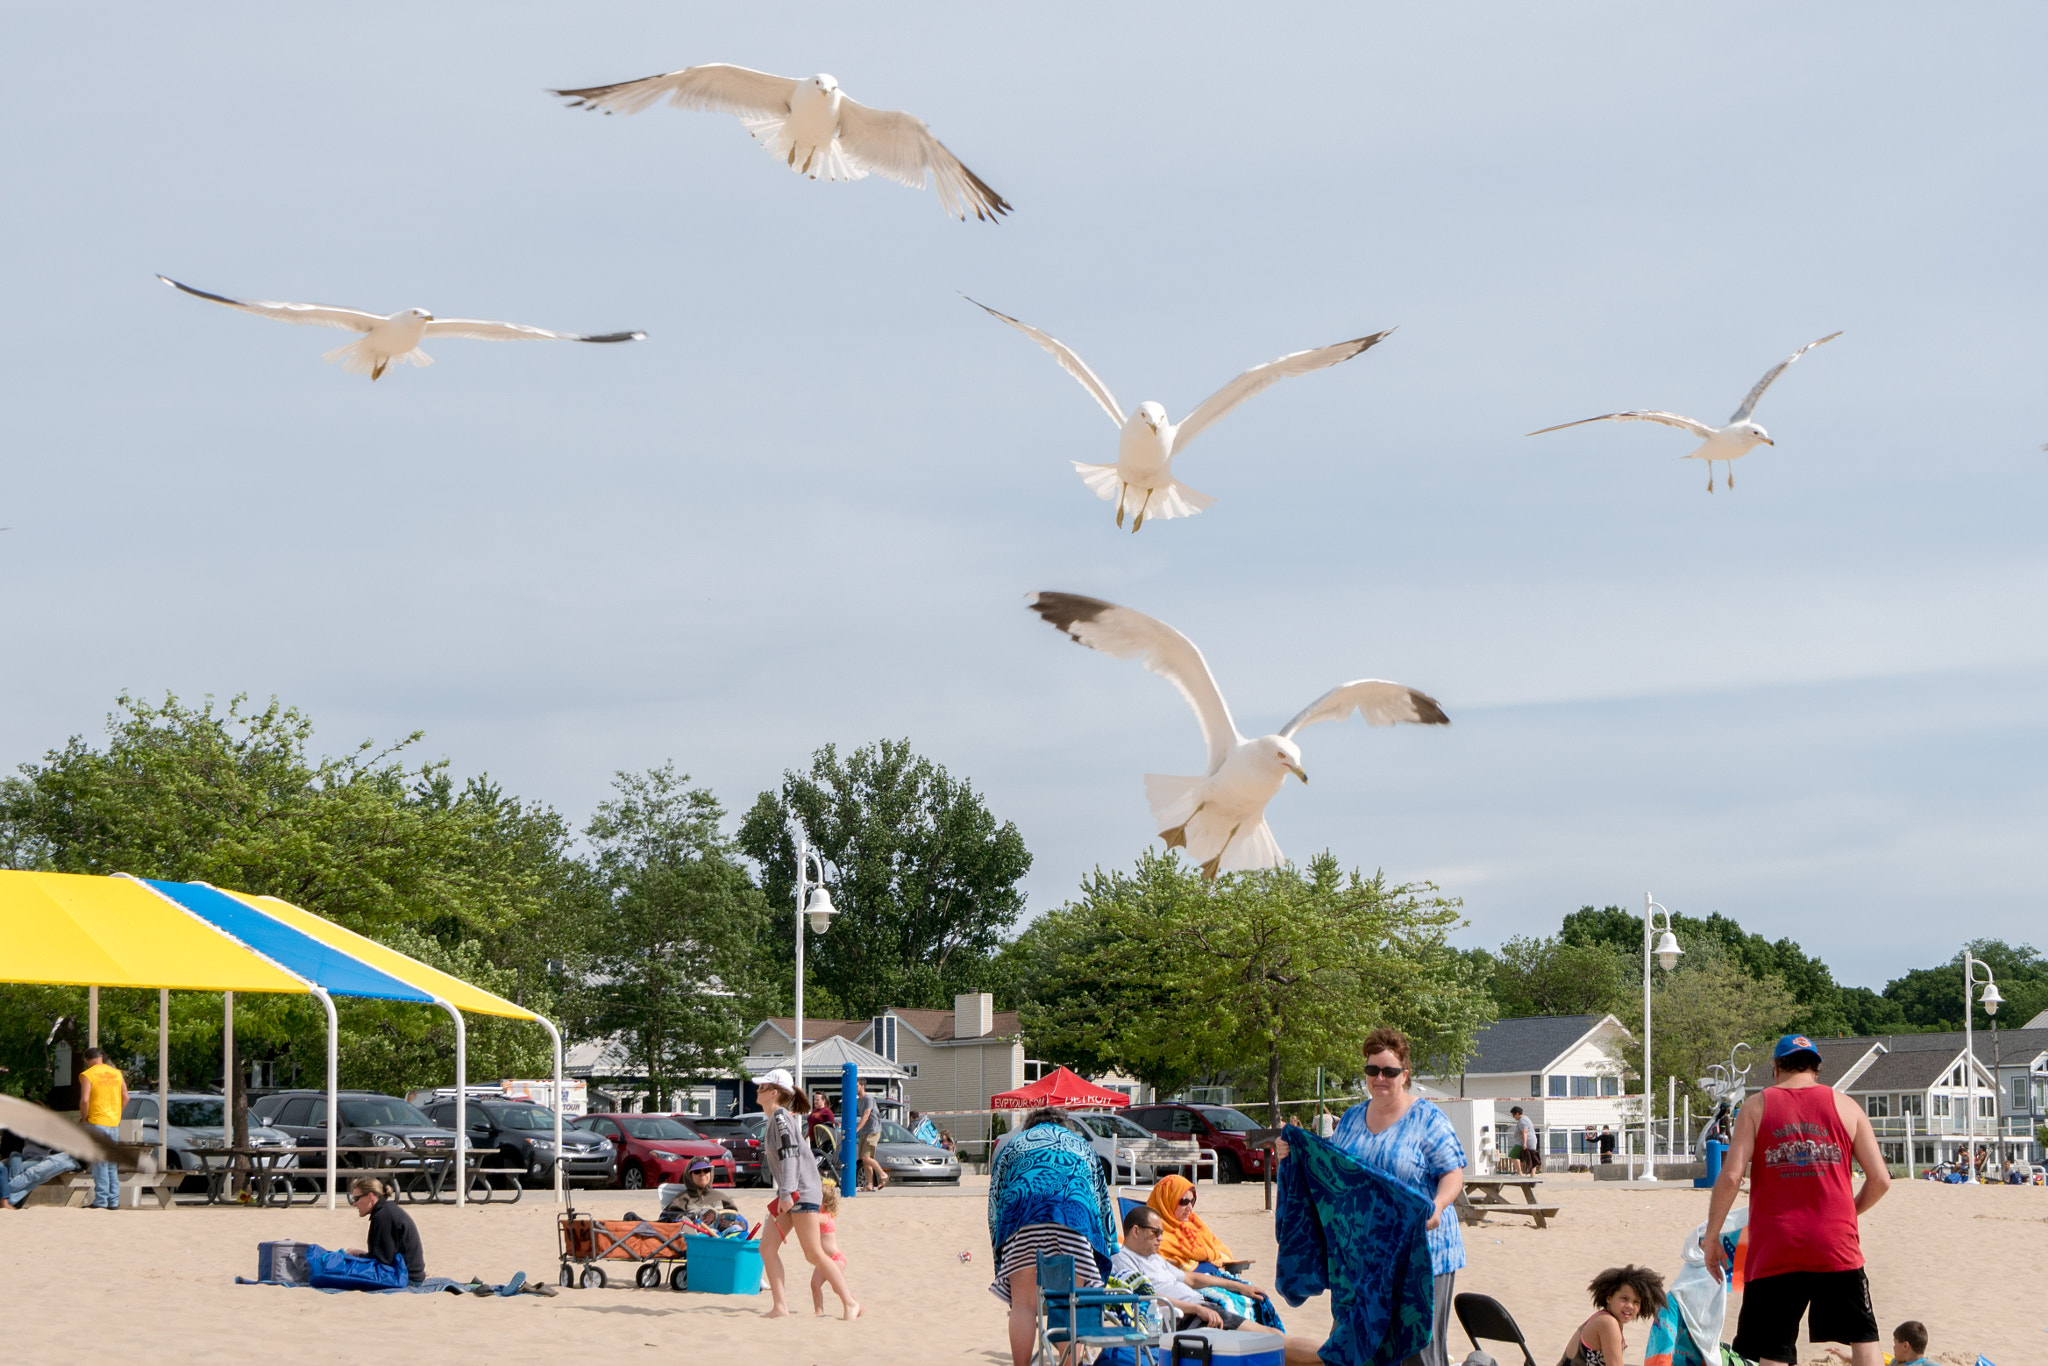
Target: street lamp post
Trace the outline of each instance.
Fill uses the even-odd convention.
[[[1682,952],[1671,929],[1670,912],[1645,893],[1644,929],[1643,986],[1644,992],[1643,1075],[1645,1162],[1645,1179],[1655,1181],[1655,1146],[1653,1112],[1652,1031],[1652,955],[1667,973],[1672,970]],[[1664,929],[1653,947],[1651,940],[1657,912],[1662,912]]]
[[[809,844],[807,832],[801,821],[792,817],[796,846],[795,906],[796,910],[794,1004],[795,1024],[793,1077],[799,1090],[806,1085],[803,1071],[805,1044],[804,988],[805,982],[804,955],[805,945],[804,926],[807,919],[813,931],[822,935],[829,927],[831,919],[836,913],[825,886],[823,860]],[[812,867],[816,867],[816,878],[809,876]]]
[[[1974,995],[1990,1017],[1995,1017],[2002,1000],[1989,965],[1978,959],[1966,948],[1963,955],[1965,1010],[1967,1101],[1966,1125],[1967,1147],[1966,1175],[1975,1182],[1977,1145],[1975,1139],[1977,1061],[1974,1052],[1972,999]],[[1979,980],[1975,970],[1982,967],[1984,976]]]

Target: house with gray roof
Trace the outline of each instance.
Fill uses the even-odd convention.
[[[1857,1100],[1871,1118],[1889,1162],[1908,1163],[1907,1142],[1912,1142],[1911,1165],[1922,1166],[1955,1158],[1965,1150],[1973,1130],[1980,1145],[1996,1139],[1998,1152],[2039,1162],[2044,1151],[2035,1138],[2035,1127],[2048,1120],[2048,1030],[2030,1027],[2016,1030],[1974,1031],[1975,1059],[1970,1059],[1962,1031],[1817,1040],[1823,1063],[1820,1080]]]
[[[1613,1048],[1633,1036],[1613,1015],[1586,1015],[1522,1017],[1499,1020],[1475,1034],[1475,1050],[1460,1073],[1421,1079],[1426,1090],[1437,1095],[1495,1101],[1487,1135],[1501,1158],[1511,1145],[1511,1110],[1518,1104],[1537,1127],[1548,1168],[1588,1162],[1587,1134],[1609,1129],[1623,1135],[1617,1151],[1626,1152],[1630,1105]]]

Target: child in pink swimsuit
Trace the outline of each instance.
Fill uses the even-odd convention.
[[[828,1181],[822,1187],[821,1214],[818,1228],[822,1250],[843,1269],[846,1265],[846,1259],[839,1248],[836,1237],[836,1216],[839,1206],[839,1192],[835,1184]],[[825,1279],[823,1270],[814,1270],[811,1282],[814,1312],[821,1316],[824,1312],[824,1293]]]

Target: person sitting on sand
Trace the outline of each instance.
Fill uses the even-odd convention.
[[[367,1249],[350,1249],[347,1255],[373,1258],[382,1265],[389,1266],[402,1257],[410,1285],[419,1286],[426,1278],[424,1253],[417,1227],[410,1215],[390,1198],[390,1190],[376,1177],[362,1177],[351,1182],[350,1198],[359,1215],[370,1220]]]
[[[692,1160],[687,1169],[683,1188],[660,1213],[661,1222],[675,1222],[684,1218],[716,1233],[721,1233],[729,1226],[744,1225],[744,1220],[731,1200],[712,1187],[714,1169],[709,1159],[701,1157]]]
[[[1211,1303],[1199,1292],[1211,1286],[1253,1299],[1267,1299],[1267,1291],[1245,1282],[1183,1269],[1159,1252],[1163,1233],[1162,1221],[1153,1206],[1134,1206],[1123,1218],[1123,1245],[1111,1260],[1111,1273],[1127,1284],[1145,1283],[1153,1293],[1168,1299],[1180,1313],[1179,1323],[1164,1326],[1172,1331],[1212,1328],[1251,1331],[1279,1335],[1279,1331]],[[1320,1363],[1319,1344],[1309,1338],[1283,1336],[1284,1360],[1289,1363]]]
[[[1206,1263],[1219,1275],[1233,1260],[1230,1249],[1195,1211],[1197,1195],[1194,1185],[1180,1175],[1168,1175],[1157,1182],[1148,1195],[1147,1206],[1159,1214],[1162,1224],[1161,1255],[1186,1271]]]
[[[1666,1296],[1662,1276],[1648,1268],[1629,1265],[1600,1272],[1588,1287],[1596,1311],[1578,1327],[1565,1349],[1558,1366],[1623,1366],[1625,1326],[1638,1318],[1653,1319],[1665,1306]]]

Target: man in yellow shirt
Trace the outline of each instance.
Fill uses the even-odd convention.
[[[106,1063],[103,1052],[97,1048],[89,1048],[82,1057],[88,1066],[79,1076],[79,1114],[82,1123],[99,1131],[111,1140],[118,1139],[118,1128],[128,1093],[122,1072]],[[119,1209],[119,1168],[113,1162],[96,1162],[91,1165],[94,1184],[93,1208]]]

